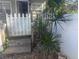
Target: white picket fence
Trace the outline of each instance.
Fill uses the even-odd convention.
[[[31,35],[31,18],[30,14],[26,14],[25,17],[23,13],[21,17],[21,14],[17,13],[19,14],[12,14],[14,15],[10,14],[6,14],[6,18],[8,31],[9,36],[18,36]]]

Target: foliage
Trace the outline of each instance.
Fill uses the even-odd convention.
[[[49,53],[55,53],[60,52],[60,41],[56,38],[58,38],[57,35],[55,35],[48,30],[49,28],[48,29],[49,23],[50,22],[44,21],[43,21],[41,17],[39,18],[38,18],[37,22],[34,23],[38,24],[36,26],[36,32],[37,30],[39,37],[38,35],[39,43],[39,44],[41,48],[38,50],[41,51]]]
[[[5,39],[5,43],[3,45],[4,51],[8,46],[8,39]]]
[[[8,34],[6,32],[5,30],[5,42],[3,44],[4,51],[3,49],[4,52],[6,48],[7,48],[9,44],[8,35],[7,37]]]
[[[71,21],[69,19],[65,19],[67,18],[63,16],[68,12],[65,8],[65,0],[48,0],[47,5],[48,6],[46,10],[46,14],[47,13],[49,14],[47,15],[52,14],[51,18],[52,16],[52,19],[48,19],[46,20],[52,21],[53,25],[54,25],[53,28],[53,30],[54,28],[56,33],[57,31],[57,27],[58,25],[63,29],[62,25],[61,27],[61,22],[65,22],[64,23],[67,21]],[[55,1],[59,1],[59,3],[58,3]]]
[[[67,1],[66,6],[66,8],[65,8],[68,12],[66,13],[74,14],[72,13],[77,13],[78,11],[78,2],[68,3]]]
[[[36,21],[35,23],[36,23],[35,27],[37,28],[35,29],[37,33],[38,31],[38,35],[36,33],[36,36],[38,36],[39,43],[40,48],[38,49],[42,51],[42,52],[46,52],[47,54],[51,53],[56,54],[59,52],[60,52],[60,42],[61,44],[60,40],[59,40],[57,35],[56,34],[57,34],[56,30],[57,32],[57,27],[58,25],[63,29],[62,25],[61,27],[61,22],[65,23],[66,21],[70,21],[70,20],[65,18],[63,15],[64,15],[68,12],[64,9],[65,3],[65,1],[63,0],[48,0],[47,3],[46,8],[43,13],[43,14],[47,14],[45,15],[47,16],[42,18],[43,17],[39,15],[39,16]],[[55,30],[55,34],[54,32],[52,34],[52,30]],[[55,26],[50,26],[50,25],[54,25]],[[50,16],[52,18],[49,18]],[[49,17],[47,18],[48,15]],[[45,18],[47,19],[44,19]]]

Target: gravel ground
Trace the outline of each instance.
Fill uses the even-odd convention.
[[[35,53],[23,53],[21,54],[16,54],[4,55],[0,54],[0,59],[46,59],[46,57],[44,55]],[[53,58],[49,56],[49,59],[53,59]]]

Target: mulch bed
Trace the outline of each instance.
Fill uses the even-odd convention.
[[[36,53],[32,52],[34,53],[26,53],[16,54],[4,55],[0,55],[0,59],[47,59],[47,58],[44,54],[40,53]],[[54,56],[50,55],[49,54],[48,59],[53,59],[53,57]]]

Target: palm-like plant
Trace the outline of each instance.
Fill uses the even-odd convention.
[[[61,27],[62,28],[61,24],[59,23],[62,22],[70,21],[63,16],[65,13],[64,6],[64,2],[65,4],[64,0],[50,0],[47,2],[47,6],[45,10],[44,9],[44,13],[45,13],[51,17],[52,18],[47,18],[44,22],[44,18],[43,18],[40,16],[38,17],[36,23],[35,21],[36,25],[35,24],[36,29],[35,27],[36,32],[38,32],[38,37],[39,41],[38,41],[41,48],[40,50],[44,52],[46,52],[46,56],[47,56],[51,53],[53,53],[53,55],[57,55],[58,52],[60,52],[60,40],[58,40],[58,36],[56,34],[52,33],[53,32],[51,31],[55,29],[57,32],[57,25],[60,25]],[[50,25],[54,24],[54,27],[52,28],[53,27],[49,25],[52,24]],[[50,28],[51,30],[49,30]],[[56,57],[55,59],[57,59]],[[37,34],[36,35],[37,37]]]
[[[37,39],[39,40],[37,44],[39,44],[40,48],[39,47],[39,51],[44,52],[48,59],[48,55],[51,53],[56,54],[59,52],[60,52],[60,41],[56,38],[58,38],[57,35],[55,35],[48,30],[49,28],[48,29],[49,23],[50,22],[44,21],[43,20],[40,16],[40,19],[39,17],[36,23],[35,21],[36,25],[35,27],[37,28],[35,28],[36,32],[37,32],[39,33],[35,35],[39,37]]]
[[[65,22],[64,23],[67,21],[71,21],[65,17],[64,16],[67,12],[65,9],[65,0],[48,0],[47,5],[48,6],[46,10],[48,11],[45,11],[49,14],[47,15],[52,14],[51,19],[47,19],[50,21],[52,21],[53,26],[54,24],[53,29],[55,29],[55,32],[57,32],[57,25],[58,25],[63,29],[62,25],[61,27],[61,22]]]

